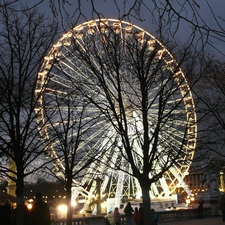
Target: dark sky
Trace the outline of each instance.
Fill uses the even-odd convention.
[[[194,5],[200,17],[199,18],[200,24],[202,25],[209,26],[213,29],[223,32],[224,36],[222,41],[214,38],[212,38],[212,44],[220,49],[225,49],[225,15],[224,11],[225,7],[225,0],[189,0],[197,3]],[[120,17],[124,14],[124,9],[123,0],[118,0],[119,4],[117,8],[113,0],[95,0],[95,7],[98,12],[102,14],[103,17],[116,19]],[[156,24],[152,23],[152,17],[148,11],[142,7],[141,10],[141,15],[143,22],[130,17],[132,23],[141,27],[154,35],[157,29]],[[91,7],[91,2],[87,0],[81,0],[82,8],[82,12],[88,21],[98,16],[92,14]],[[191,32],[190,26],[185,22],[181,24],[177,37],[177,38],[185,40]],[[73,13],[77,6],[77,0],[69,0],[70,4],[65,6],[66,11],[69,12],[68,20],[75,21],[77,13],[73,17]],[[49,0],[45,0],[40,6],[41,10],[42,10],[51,15],[51,10],[49,4]],[[129,0],[125,2],[127,3],[125,12],[126,13],[132,4],[134,0]],[[187,8],[187,12],[183,11],[183,16],[187,17],[187,18],[191,16],[191,10]],[[152,4],[150,0],[143,0],[147,7],[152,8]],[[27,4],[32,5],[34,1],[26,0],[21,0],[21,2],[27,2]],[[83,18],[80,18],[79,23],[87,21]],[[175,4],[176,9],[180,9],[181,5]],[[221,27],[220,28],[216,21],[217,19],[220,23]],[[176,2],[175,0],[170,2],[172,3]],[[177,2],[182,2],[185,0],[181,0]],[[57,0],[53,0],[53,2],[57,2]],[[55,11],[59,12],[58,10]],[[163,0],[160,1],[163,2]]]

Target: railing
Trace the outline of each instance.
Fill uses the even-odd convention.
[[[162,222],[175,221],[188,220],[196,218],[200,218],[201,216],[199,212],[196,208],[192,209],[188,209],[172,210],[158,212],[159,218],[159,222],[164,223]],[[206,217],[210,217],[211,215],[211,208],[209,207],[203,209],[203,216]]]
[[[174,221],[189,220],[200,217],[200,215],[197,209],[195,208],[193,209],[178,209],[180,210],[172,209],[167,211],[163,211],[157,212],[159,217],[159,222],[161,223],[170,221]],[[73,218],[72,223],[72,225],[106,225],[113,224],[113,220],[112,216],[108,216],[107,220],[104,216],[88,216],[86,217]],[[51,221],[51,225],[66,225],[66,220],[64,219],[55,219]],[[203,209],[203,216],[206,217],[210,217],[211,215],[211,208],[209,207]],[[121,214],[121,225],[125,225],[125,216]],[[133,224],[135,224],[134,221]]]
[[[74,218],[72,220],[72,225],[105,225],[107,224],[107,220],[102,216],[86,216],[88,217],[84,217]],[[67,224],[65,219],[53,219],[55,220],[51,220],[51,225],[65,225]]]

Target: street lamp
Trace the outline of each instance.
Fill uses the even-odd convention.
[[[27,202],[27,206],[28,210],[31,210],[33,206],[33,201],[34,203],[33,199],[29,199]]]
[[[63,204],[62,204],[58,206],[58,211],[60,214],[61,215],[57,217],[63,218],[66,218],[67,209],[67,205]]]

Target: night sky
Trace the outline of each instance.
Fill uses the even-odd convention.
[[[199,15],[199,21],[202,26],[208,26],[213,29],[217,30],[223,35],[221,40],[216,39],[212,37],[211,40],[211,44],[215,46],[224,52],[222,49],[225,49],[225,22],[222,20],[225,18],[224,14],[225,4],[225,0],[210,0],[206,1],[200,0],[193,0],[196,11]],[[94,5],[97,12],[101,13],[101,17],[119,19],[125,13],[127,13],[130,7],[133,2],[133,0],[126,1],[126,9],[124,10],[123,0],[118,1],[118,9],[113,0],[96,0]],[[142,7],[140,13],[142,21],[138,20],[133,17],[129,18],[131,22],[137,25],[146,30],[154,35],[156,35],[158,27],[153,21],[150,13],[146,8]],[[96,19],[97,15],[92,13],[91,6],[91,2],[86,0],[81,0],[82,8],[82,12],[84,16],[79,18],[78,22],[76,22],[76,26],[77,25],[88,20]],[[70,5],[65,5],[65,10],[67,11],[68,15],[63,14],[65,21],[73,23],[77,20],[78,12],[74,14],[74,11],[77,7],[77,1],[70,0]],[[192,31],[191,27],[185,22],[180,23],[179,31],[175,38],[181,40],[186,41]],[[45,0],[44,2],[39,5],[40,9],[47,14],[52,15],[49,0]],[[187,8],[187,11],[182,10],[182,15],[186,18],[191,18],[191,12],[190,8]],[[153,7],[151,1],[147,0],[142,0],[150,10]],[[26,0],[22,0],[19,2],[26,2],[29,6],[33,4],[33,1]],[[178,10],[182,7],[177,4],[173,6]],[[56,7],[57,15],[59,19],[59,8]],[[213,51],[209,46],[208,51]],[[173,4],[177,1],[171,1]],[[182,3],[184,0],[178,2]],[[218,20],[219,24],[215,21]],[[65,24],[64,28],[67,29]],[[157,1],[160,2],[165,2],[163,1]],[[164,19],[166,22],[166,17]],[[216,34],[211,34],[214,36]],[[212,11],[214,14],[213,16]]]

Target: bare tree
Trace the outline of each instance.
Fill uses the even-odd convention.
[[[46,152],[46,155],[53,159],[53,168],[49,167],[49,173],[60,181],[64,185],[66,192],[67,205],[68,209],[67,214],[67,225],[72,224],[72,207],[71,202],[72,192],[72,188],[81,194],[85,190],[79,182],[85,174],[92,163],[98,159],[103,152],[99,153],[99,149],[94,148],[94,141],[89,142],[85,141],[95,132],[100,129],[99,124],[100,117],[98,112],[95,113],[91,111],[91,103],[84,101],[78,90],[72,89],[69,87],[63,87],[59,85],[55,86],[54,78],[48,84],[42,95],[43,119],[47,121],[46,126],[45,135],[51,143]],[[75,198],[79,196],[76,195]]]
[[[202,128],[200,133],[201,137],[200,141],[200,145],[203,151],[200,151],[200,157],[208,155],[204,159],[205,166],[210,166],[216,168],[218,170],[222,168],[224,164],[224,130],[225,126],[224,121],[224,95],[225,93],[223,76],[224,72],[224,61],[219,59],[214,56],[209,56],[207,61],[202,61],[202,64],[207,64],[205,73],[201,78],[198,88],[196,88],[195,93],[199,101],[199,115],[204,115],[204,117],[200,124]]]
[[[16,8],[10,8],[6,6],[1,8],[0,15],[1,20],[0,41],[0,84],[1,88],[0,111],[0,144],[1,160],[0,173],[7,177],[15,186],[17,201],[17,224],[23,224],[23,196],[24,179],[31,175],[41,167],[43,163],[42,159],[43,147],[39,139],[36,120],[36,116],[34,112],[35,107],[38,101],[38,97],[34,98],[34,92],[37,82],[37,74],[44,56],[49,49],[49,47],[57,34],[57,24],[38,12],[35,8],[31,11],[17,12]]]
[[[188,73],[193,75],[194,71],[189,68],[194,65],[193,54],[190,50],[190,46],[185,46],[182,53],[174,49],[170,49],[177,53],[178,63],[163,44],[145,31],[128,23],[115,20],[95,20],[76,27],[63,36],[56,45],[60,51],[55,58],[51,59],[51,70],[45,75],[46,79],[78,91],[82,95],[84,100],[90,104],[93,112],[99,112],[101,116],[102,126],[100,130],[102,138],[99,147],[105,154],[99,161],[97,166],[91,166],[102,174],[103,181],[111,179],[110,174],[112,170],[117,171],[119,181],[114,194],[123,195],[120,184],[124,181],[123,172],[137,179],[142,191],[142,197],[145,209],[145,224],[149,224],[150,218],[150,193],[166,195],[175,190],[160,190],[160,182],[169,180],[172,176],[188,191],[183,181],[183,177],[188,169],[193,156],[196,143],[196,119],[195,110],[190,83],[195,83],[198,74],[195,70],[195,77],[189,77]],[[186,70],[185,76],[181,69],[181,64]],[[52,53],[50,51],[49,60]]]

